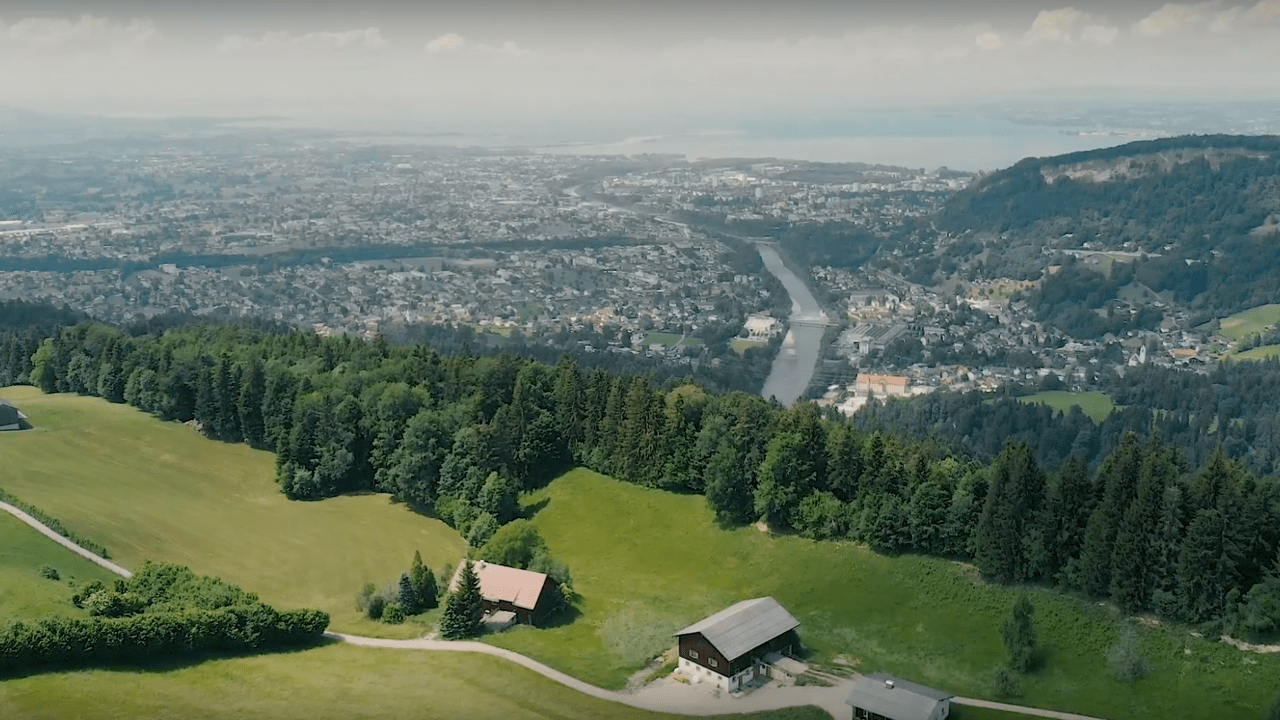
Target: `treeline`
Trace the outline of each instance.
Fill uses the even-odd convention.
[[[986,576],[1005,581],[1053,583],[1098,598],[1108,598],[1129,613],[1152,611],[1162,616],[1194,623],[1213,622],[1216,630],[1251,636],[1272,635],[1280,626],[1280,488],[1273,479],[1258,480],[1218,453],[1196,473],[1189,474],[1177,449],[1153,439],[1143,443],[1130,433],[1093,475],[1078,459],[1065,462],[1053,478],[1041,471],[1030,447],[1022,443],[1005,450],[992,466],[981,513],[971,539],[976,564]]]
[[[47,667],[78,668],[200,656],[211,653],[237,653],[292,647],[317,642],[330,622],[327,613],[309,609],[280,611],[260,602],[256,596],[215,578],[198,576],[183,566],[147,563],[133,578],[116,580],[110,590],[97,581],[78,591],[73,601],[91,612],[89,617],[47,618],[32,622],[16,622],[0,631],[0,676]]]
[[[1112,373],[1098,375],[1098,382],[1118,408],[1098,423],[1076,408],[1064,413],[1042,404],[1025,403],[1010,395],[994,398],[977,391],[966,393],[939,392],[907,401],[893,400],[871,404],[854,416],[853,422],[866,432],[878,430],[919,441],[932,440],[958,453],[984,461],[994,458],[1009,441],[1029,443],[1040,465],[1054,468],[1069,457],[1077,457],[1094,467],[1115,448],[1124,434],[1131,431],[1146,436],[1155,431],[1169,443],[1178,447],[1193,467],[1205,464],[1219,448],[1258,475],[1273,475],[1280,471],[1280,359],[1223,363],[1208,374],[1150,366],[1130,367],[1123,377]],[[1027,386],[1011,394],[1031,393],[1037,388]]]
[[[712,394],[690,384],[655,385],[648,377],[582,371],[567,357],[555,366],[508,357],[443,356],[423,346],[407,347],[299,332],[281,336],[233,327],[186,328],[137,339],[100,324],[64,328],[35,353],[31,380],[49,392],[84,392],[130,403],[168,419],[196,422],[208,436],[275,451],[278,483],[290,498],[315,499],[353,491],[379,490],[434,512],[479,546],[483,535],[519,516],[518,492],[541,485],[576,463],[645,486],[702,494],[722,523],[765,522],[772,528],[816,538],[850,538],[889,552],[911,551],[960,558],[979,557],[990,575],[1015,580],[1049,579],[1094,593],[1101,588],[1063,572],[1075,555],[1066,541],[1052,543],[1056,559],[1000,567],[987,561],[994,551],[1024,557],[1028,518],[1055,502],[1045,498],[1061,481],[1031,483],[1026,491],[1006,492],[1007,460],[990,466],[951,452],[937,437],[904,443],[885,431],[866,431],[807,402],[788,409],[742,393]],[[1189,604],[1210,609],[1184,615],[1200,619],[1237,607],[1277,557],[1276,483],[1257,479],[1223,458],[1214,472],[1229,474],[1212,497],[1218,521],[1259,530],[1225,580],[1219,565],[1203,565],[1201,581],[1236,591],[1234,600],[1195,605],[1183,593],[1168,603],[1152,592],[1150,605],[1163,612]],[[1088,492],[1087,510],[1110,508],[1100,519],[1104,539],[1119,537],[1132,501],[1128,484],[1111,493],[1112,466],[1135,454],[1136,440],[1117,436],[1095,476],[1079,458],[1061,465]],[[1183,548],[1201,505],[1177,505],[1184,528],[1168,546]],[[1189,465],[1174,456],[1159,487],[1160,494],[1184,481]],[[1015,532],[992,542],[984,517],[1011,518]],[[1078,505],[1068,505],[1050,523],[1085,522]],[[1159,443],[1143,449],[1141,458],[1172,455],[1173,450]],[[1060,450],[1063,458],[1077,455],[1074,447]],[[1034,449],[1022,451],[1036,468]]]

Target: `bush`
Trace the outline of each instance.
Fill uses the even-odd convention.
[[[1139,647],[1139,638],[1137,629],[1132,621],[1127,621],[1121,626],[1119,642],[1108,651],[1107,659],[1117,680],[1121,682],[1132,682],[1148,674],[1150,670],[1150,666],[1147,660],[1141,653]]]
[[[400,624],[404,622],[406,616],[404,611],[398,603],[390,603],[385,607],[381,618],[384,623],[391,624]]]
[[[116,618],[132,616],[143,612],[147,606],[145,600],[136,594],[128,592],[122,593],[105,590],[101,590],[94,593],[83,601],[83,607],[88,610],[90,615],[95,617]]]
[[[73,595],[72,600],[73,604],[78,608],[82,608],[85,600],[105,588],[104,584],[99,580],[93,580],[80,589]]]
[[[992,678],[992,693],[999,698],[1015,698],[1020,696],[1020,690],[1018,676],[1015,672],[1006,666],[999,666],[994,672]]]
[[[49,565],[45,565],[40,568],[40,574],[43,578],[55,581],[60,580],[60,574],[58,570]]]

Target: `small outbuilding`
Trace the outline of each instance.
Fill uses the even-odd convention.
[[[950,700],[954,695],[882,673],[877,673],[858,677],[846,702],[853,708],[853,719],[858,720],[943,720],[949,716]]]
[[[483,607],[490,622],[508,626],[512,620],[524,624],[536,625],[546,620],[553,610],[554,601],[551,596],[555,591],[556,581],[546,574],[480,561],[469,561],[465,559],[461,563],[470,562],[479,581]],[[458,585],[463,565],[460,563],[449,584],[449,592],[453,592]]]
[[[5,431],[20,430],[29,427],[25,422],[27,417],[11,403],[3,398],[0,398],[0,431]]]
[[[773,677],[776,672],[791,678],[808,668],[801,663],[785,657],[800,645],[795,630],[800,623],[772,597],[762,597],[739,602],[675,633],[678,639],[679,669],[696,680],[712,682],[722,691],[732,692],[759,676]]]

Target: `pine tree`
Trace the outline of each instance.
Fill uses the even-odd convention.
[[[478,577],[475,574],[472,561],[465,560],[459,575],[458,587],[447,597],[440,624],[441,636],[449,640],[461,639],[478,635],[482,628],[483,608]]]
[[[1154,439],[1144,458],[1137,495],[1125,512],[1117,532],[1113,553],[1111,589],[1112,597],[1119,606],[1129,612],[1135,612],[1146,608],[1151,604],[1160,559],[1158,534],[1166,485],[1174,479],[1176,471],[1171,450],[1157,446],[1158,440]]]
[[[1019,672],[1026,672],[1033,666],[1037,645],[1037,639],[1033,616],[1034,608],[1027,595],[1023,593],[1018,596],[1011,611],[1011,615],[1005,620],[1001,628],[1001,634],[1009,654],[1009,668]]]
[[[406,615],[415,615],[423,610],[421,601],[414,587],[409,574],[402,574],[399,582],[398,601],[399,605]]]
[[[243,375],[237,403],[241,427],[243,432],[245,442],[251,446],[260,449],[265,447],[265,428],[263,410],[266,382],[264,370],[261,360],[255,358]]]
[[[1179,592],[1187,620],[1198,622],[1217,617],[1225,608],[1227,595],[1238,581],[1238,552],[1228,535],[1228,523],[1216,509],[1206,509],[1198,511],[1189,526],[1183,544],[1178,571]]]
[[[410,579],[422,609],[426,610],[433,609],[438,606],[438,590],[435,578],[431,570],[423,565],[420,552],[416,551],[410,573]]]
[[[1277,694],[1273,700],[1264,720],[1280,720],[1280,694]]]

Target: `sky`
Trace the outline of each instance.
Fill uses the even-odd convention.
[[[1069,5],[1025,1],[883,2],[676,0],[466,0],[311,2],[157,2],[118,0],[20,2],[0,0],[0,103],[37,110],[154,117],[179,115],[278,116],[333,126],[440,132],[532,134],[567,139],[670,131],[729,132],[747,125],[829,126],[866,109],[1095,102],[1280,100],[1280,0],[1175,3],[1079,1]]]

